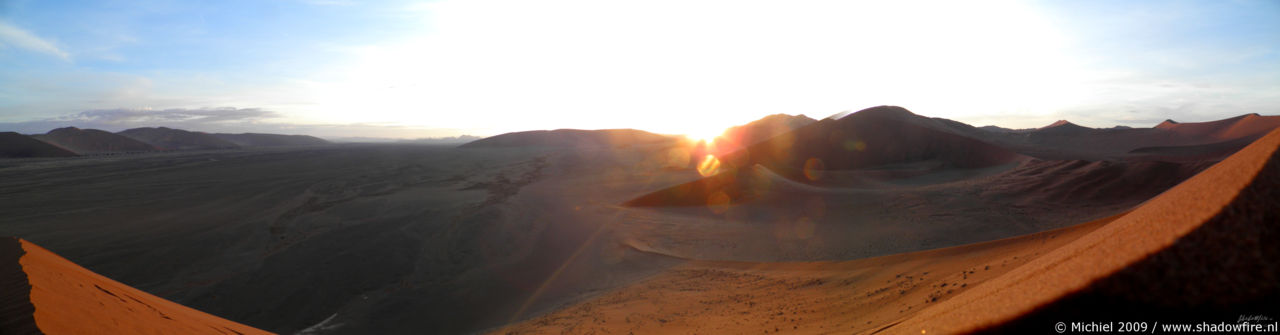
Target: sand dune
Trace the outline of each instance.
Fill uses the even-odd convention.
[[[80,334],[99,333],[124,334],[268,334],[263,331],[223,319],[165,300],[96,274],[29,242],[13,238],[2,238],[0,242],[0,287],[4,288],[0,298],[3,302],[0,318],[0,327],[7,334]]]
[[[15,132],[0,132],[0,158],[17,158],[40,157],[65,157],[76,156],[76,154],[70,151]]]
[[[727,334],[760,333],[824,334],[841,333],[865,334],[878,332],[890,325],[1011,271],[1033,259],[1086,235],[1116,218],[1112,217],[1074,226],[1018,237],[949,248],[838,262],[759,263],[692,260],[643,281],[520,323],[492,330],[492,334],[687,333]]]
[[[1116,160],[1138,155],[1153,159],[1220,159],[1240,148],[1273,129],[1280,127],[1280,116],[1262,116],[1250,114],[1223,120],[1194,123],[1177,123],[1169,120],[1153,128],[1109,128],[1103,129],[1083,127],[1063,120],[1042,128],[1014,130],[994,128],[980,132],[967,132],[972,136],[1000,145],[1025,155],[1048,160]]]
[[[925,161],[938,161],[949,167],[968,168],[984,167],[1002,164],[1020,158],[1017,154],[982,141],[935,128],[921,125],[926,120],[900,107],[882,106],[862,110],[839,119],[823,120],[750,146],[743,150],[725,155],[721,161],[731,167],[746,167],[756,164],[763,165],[780,174],[800,180],[804,178],[805,165],[811,160],[820,161],[822,166],[819,170],[846,170]]]
[[[1274,223],[1280,221],[1280,133],[1279,129],[1241,151],[1127,213],[1073,227],[987,243],[837,263],[746,263],[693,261],[642,282],[522,323],[499,329],[494,333],[621,332],[646,333],[740,333],[744,332],[938,334],[989,331],[1008,333],[1045,333],[1058,321],[1114,320],[1123,316],[1147,321],[1176,320],[1234,321],[1240,314],[1275,313],[1275,300],[1280,293],[1280,271],[1271,260],[1280,256],[1280,249],[1268,242],[1280,237]],[[1093,163],[1074,163],[1089,168]]]
[[[1213,164],[1213,160],[1192,160],[1183,162],[1158,160],[1098,161],[1069,160],[1032,160],[998,176],[984,188],[983,196],[1006,197],[1018,198],[1020,203],[1060,203],[1109,204],[1135,204],[1150,198],[1187,179]]]
[[[33,136],[38,139],[61,147],[80,154],[131,152],[142,152],[158,150],[156,147],[128,137],[96,129],[81,129],[73,127],[66,127],[52,130],[45,134]]]
[[[708,150],[701,151],[694,157],[702,157],[706,154],[721,155],[768,139],[772,137],[792,131],[797,128],[811,124],[818,121],[803,115],[794,116],[785,114],[773,114],[749,123],[728,128],[720,136],[716,137]]]
[[[220,149],[226,149],[239,148],[240,146],[207,133],[160,127],[153,128],[147,127],[124,130],[117,133],[149,144],[162,149],[173,150]]]
[[[795,181],[820,184],[833,182],[841,171],[879,169],[881,176],[910,177],[942,170],[983,168],[1011,163],[1024,157],[1006,149],[943,129],[932,120],[918,116],[900,107],[883,106],[866,109],[837,119],[825,119],[781,134],[718,158],[721,173],[699,180],[671,187],[638,197],[624,204],[631,206],[682,206],[705,205],[716,202],[742,203],[751,199],[753,180],[747,177],[756,164]]]
[[[1280,238],[1280,215],[1280,131],[1274,131],[1229,158],[1155,198],[1108,225],[1004,275],[893,327],[898,333],[914,332],[919,329],[950,333],[980,329],[1018,332],[1047,330],[1055,321],[1080,320],[1118,314],[1150,319],[1206,319],[1231,321],[1241,314],[1277,311],[1276,299],[1280,294],[1280,269],[1273,260],[1280,256],[1280,248],[1270,242]]]
[[[1166,120],[1154,128],[1161,129],[1185,135],[1225,140],[1240,138],[1254,138],[1259,137],[1280,126],[1280,116],[1262,116],[1256,113],[1253,113],[1216,121],[1180,123],[1172,120]]]

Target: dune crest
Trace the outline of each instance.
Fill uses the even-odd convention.
[[[0,295],[0,324],[7,333],[82,334],[96,333],[135,334],[270,334],[264,331],[230,321],[171,302],[96,274],[34,244],[17,238],[0,238],[0,287],[5,288]]]
[[[905,333],[921,329],[936,333],[955,333],[984,329],[1015,332],[1045,330],[1052,326],[1051,317],[1061,320],[1101,315],[1117,311],[1135,311],[1132,307],[1143,306],[1137,312],[1154,317],[1176,318],[1187,313],[1202,318],[1258,311],[1280,295],[1280,268],[1273,260],[1280,256],[1280,249],[1273,242],[1280,238],[1280,212],[1280,130],[1274,131],[1218,164],[1162,194],[1106,226],[983,285],[932,308],[892,328]]]

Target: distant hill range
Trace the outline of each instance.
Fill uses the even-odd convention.
[[[418,144],[463,144],[482,139],[481,137],[469,135],[462,135],[460,136],[432,138],[424,138],[400,140],[396,140],[395,143]]]
[[[240,148],[238,144],[222,139],[212,134],[161,127],[153,128],[147,127],[130,129],[120,132],[119,134],[144,142],[165,150],[224,149]]]
[[[676,141],[675,137],[656,134],[640,130],[628,129],[582,130],[574,129],[560,129],[556,130],[544,130],[517,132],[502,134],[470,142],[460,146],[466,148],[499,147],[617,147],[641,144],[647,144]]]
[[[178,150],[234,149],[248,147],[264,147],[322,145],[331,143],[322,139],[311,136],[249,133],[239,134],[214,134],[161,127],[151,128],[135,128],[115,133],[94,129],[81,129],[74,127],[66,127],[52,130],[46,134],[26,135],[10,132],[0,133],[0,158],[57,157]]]
[[[126,136],[95,129],[81,129],[73,127],[57,128],[43,135],[32,135],[37,139],[61,147],[78,154],[112,153],[123,152],[138,152],[155,151],[159,148]]]
[[[263,147],[286,146],[322,145],[330,142],[316,137],[304,135],[290,135],[270,134],[254,133],[232,134],[218,133],[213,135],[218,138],[245,147]]]

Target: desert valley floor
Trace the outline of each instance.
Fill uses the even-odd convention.
[[[337,144],[0,160],[0,236],[20,237],[29,255],[69,260],[99,275],[94,284],[141,290],[134,301],[174,302],[218,317],[191,316],[191,321],[279,333],[326,334],[453,333],[898,333],[1049,330],[1054,316],[1089,316],[1089,307],[1142,306],[1167,317],[1216,310],[1229,315],[1273,311],[1280,286],[1280,226],[1280,130],[1280,117],[1251,114],[1219,121],[1192,123],[1167,122],[1153,128],[1086,128],[1066,122],[1029,130],[975,128],[955,121],[918,116],[898,107],[878,107],[836,118],[773,117],[729,130],[719,148],[626,131],[555,131],[505,134],[460,146],[397,144]],[[27,269],[28,279],[1,278],[38,288],[37,276]],[[718,166],[701,164],[710,153]]]

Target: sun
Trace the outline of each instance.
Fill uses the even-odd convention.
[[[684,133],[685,137],[694,142],[705,142],[708,144],[714,143],[717,137],[721,136],[724,132],[725,128],[706,127],[705,129],[692,129]]]

